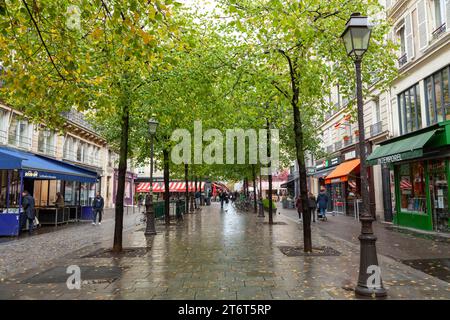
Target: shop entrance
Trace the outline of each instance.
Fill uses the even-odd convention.
[[[448,231],[449,202],[448,195],[448,185],[446,167],[446,160],[432,160],[429,165],[430,171],[429,179],[430,187],[431,205],[433,217],[433,224],[436,230],[446,232]]]

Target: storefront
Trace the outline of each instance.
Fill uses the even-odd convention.
[[[55,225],[72,221],[89,220],[92,216],[92,200],[95,194],[97,182],[97,173],[57,160],[5,147],[0,147],[0,236],[11,236],[18,235],[23,225],[24,217],[21,206],[23,190],[27,190],[35,198],[36,215],[42,225],[46,224]],[[58,191],[64,197],[65,205],[57,208],[55,204]]]
[[[126,174],[125,180],[124,199],[124,205],[127,206],[132,206],[134,202],[134,188],[135,180],[138,176],[132,172],[127,171]],[[118,185],[118,171],[116,168],[114,171],[114,182],[115,180],[113,191],[113,203],[115,204]]]
[[[325,184],[331,188],[331,195],[330,200],[333,202],[334,212],[354,216],[358,207],[360,200],[361,189],[360,184],[360,159],[354,159],[352,160],[346,161],[337,166],[325,179]]]
[[[376,164],[389,165],[392,172],[391,177],[395,201],[394,224],[402,226],[425,230],[448,231],[449,202],[450,194],[448,186],[450,179],[450,121],[445,121],[424,129],[420,130],[383,142],[368,158],[368,163],[372,165]]]
[[[314,179],[317,179],[317,183],[315,187],[310,189],[313,193],[318,194],[323,187],[326,191],[329,199],[327,211],[331,212],[336,211],[335,202],[330,200],[334,197],[333,196],[333,189],[331,185],[327,185],[325,182],[326,177],[342,162],[340,157],[334,157],[334,158],[323,160],[316,163],[314,170],[310,170],[307,175]]]

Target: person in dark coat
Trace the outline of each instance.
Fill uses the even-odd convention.
[[[295,206],[296,206],[299,217],[299,221],[302,221],[302,200],[300,194],[296,199],[296,201]]]
[[[221,204],[221,208],[223,208],[223,206],[225,199],[225,193],[222,191],[221,190],[219,196]]]
[[[314,222],[316,222],[316,211],[317,207],[316,198],[311,192],[309,192],[308,201],[308,207],[310,211],[313,221]]]
[[[34,198],[30,195],[28,191],[24,190],[22,194],[22,207],[23,209],[29,224],[29,233],[32,234],[34,228],[35,210],[35,202]]]
[[[99,215],[99,219],[98,223],[99,225],[101,224],[103,208],[104,208],[104,200],[98,191],[97,194],[93,201],[93,220],[92,224],[95,225],[96,225],[97,218],[97,214]]]
[[[326,193],[325,189],[321,189],[316,201],[319,209],[319,214],[321,218],[326,218],[326,213],[329,199],[327,194]]]

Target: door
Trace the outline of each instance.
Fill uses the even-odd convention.
[[[433,226],[435,230],[444,232],[448,231],[448,212],[449,214],[448,184],[446,170],[446,164],[445,160],[432,160],[429,167],[430,177],[430,186],[431,206],[433,218]]]

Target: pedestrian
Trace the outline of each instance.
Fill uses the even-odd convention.
[[[319,212],[319,218],[326,219],[326,212],[328,207],[328,203],[329,199],[324,188],[321,188],[321,190],[318,196],[316,201],[318,206]]]
[[[221,208],[223,208],[224,200],[225,200],[225,196],[223,191],[220,191],[219,196],[220,201],[221,205]]]
[[[99,217],[98,223],[100,225],[101,225],[102,216],[104,205],[104,200],[102,196],[101,196],[99,192],[97,192],[95,199],[94,197],[93,206],[93,220],[92,224],[94,225],[98,224],[95,222],[97,221],[97,213]]]
[[[33,233],[34,226],[35,212],[35,202],[34,198],[30,195],[28,191],[24,190],[22,193],[23,198],[22,199],[22,207],[26,216],[29,226],[28,230],[30,235]]]
[[[303,221],[302,220],[302,202],[300,194],[296,199],[296,206],[299,218],[299,222]]]
[[[311,192],[309,192],[308,201],[308,206],[314,223],[315,221],[316,223],[316,211],[317,207],[316,198]]]
[[[55,202],[54,203],[57,208],[63,208],[65,205],[65,203],[63,195],[59,192],[56,193],[57,198]]]
[[[199,191],[195,192],[195,198],[196,208],[199,208],[200,204],[201,193],[202,192]]]

